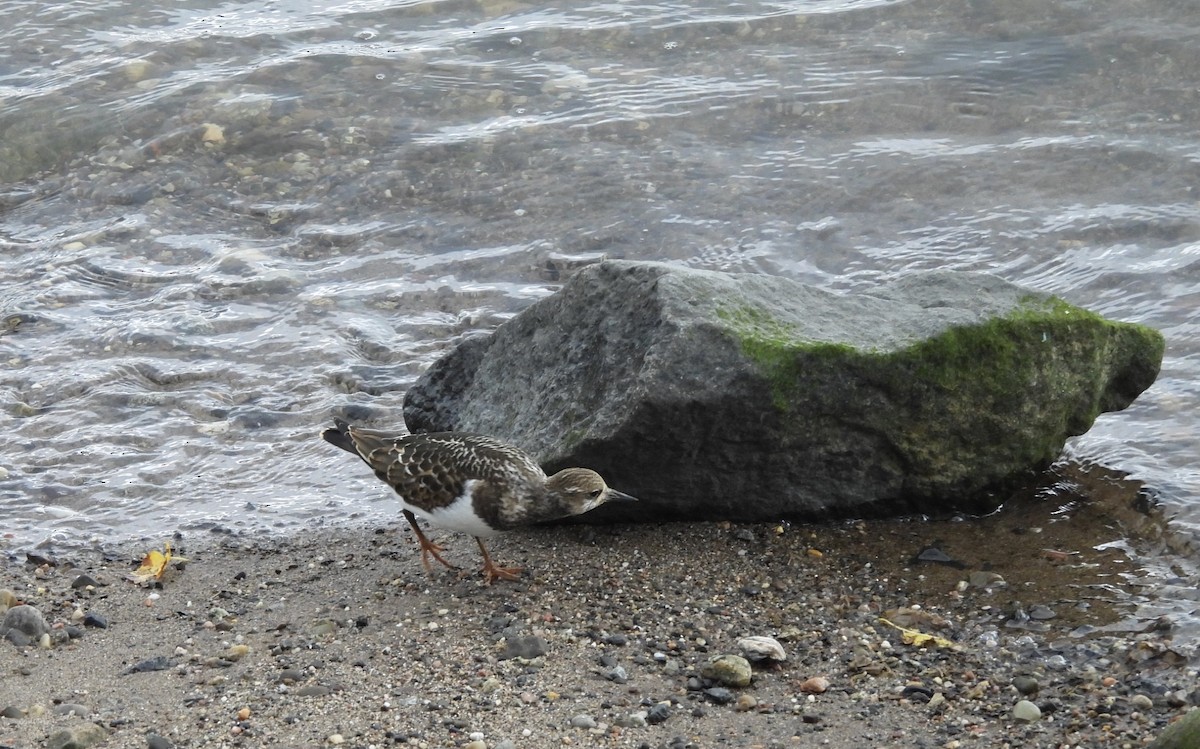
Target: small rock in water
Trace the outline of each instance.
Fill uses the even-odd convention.
[[[787,660],[786,652],[780,642],[774,638],[766,636],[751,636],[740,639],[737,644],[744,657],[752,662],[782,662]]]
[[[750,663],[744,658],[740,656],[727,654],[714,657],[704,664],[701,670],[701,675],[705,678],[726,686],[737,687],[745,687],[751,685],[752,673]]]
[[[205,123],[202,125],[201,140],[204,143],[210,143],[216,145],[222,145],[225,141],[224,127],[213,123]]]
[[[1036,704],[1027,700],[1022,700],[1017,702],[1012,711],[1012,717],[1016,720],[1024,722],[1034,722],[1040,719],[1041,715],[1041,711]]]

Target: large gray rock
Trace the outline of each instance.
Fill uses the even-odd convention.
[[[427,371],[405,397],[405,419],[411,431],[463,430],[492,434],[527,449],[550,471],[575,464],[596,469],[615,487],[643,499],[638,506],[605,507],[592,514],[604,517],[777,519],[991,509],[1004,498],[992,492],[1053,462],[1069,436],[1085,432],[1101,412],[1126,408],[1157,376],[1165,343],[1159,333],[1142,326],[1116,322],[989,275],[939,272],[908,276],[866,294],[844,295],[767,275],[714,273],[660,264],[611,261],[588,266],[572,277],[559,292],[533,305],[489,335],[469,338]]]

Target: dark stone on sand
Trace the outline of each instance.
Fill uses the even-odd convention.
[[[1026,675],[1020,675],[1012,678],[1012,685],[1021,695],[1025,696],[1036,695],[1039,690],[1039,684],[1036,678]]]
[[[679,519],[734,518],[747,521],[994,509],[1005,497],[997,492],[1027,480],[1058,457],[1067,438],[1087,431],[1100,413],[1123,409],[1156,380],[1164,348],[1162,335],[1144,326],[1114,322],[1050,296],[983,274],[941,271],[916,274],[855,294],[840,294],[779,277],[702,271],[658,263],[607,261],[581,269],[557,293],[534,304],[491,334],[467,339],[429,369],[405,397],[405,418],[410,431],[462,430],[495,435],[529,451],[550,471],[577,464],[600,471],[609,484],[643,501],[599,508],[591,519]]]
[[[169,657],[160,655],[149,659],[144,660],[132,666],[124,671],[123,675],[138,673],[166,670],[172,665]]]
[[[708,699],[717,704],[727,704],[731,702],[735,699],[734,693],[729,689],[721,687],[715,687],[704,690],[704,694]]]
[[[942,550],[934,546],[929,546],[921,550],[914,559],[914,562],[923,563],[932,563],[943,564],[958,569],[964,569],[968,566],[960,561],[955,559]]]
[[[646,717],[646,722],[651,725],[661,724],[671,717],[671,709],[669,704],[663,703],[657,703],[648,710]]]
[[[84,627],[88,627],[104,629],[108,628],[108,620],[102,615],[94,613],[88,613],[83,620]]]
[[[96,579],[85,573],[82,573],[75,578],[71,583],[70,587],[73,589],[80,589],[88,587],[97,587],[101,584]]]

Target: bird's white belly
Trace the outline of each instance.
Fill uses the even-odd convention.
[[[406,509],[440,527],[480,537],[488,537],[498,533],[476,515],[473,509],[470,496],[471,490],[476,481],[472,480],[466,483],[463,494],[458,497],[447,507],[431,511],[418,508],[403,503]]]

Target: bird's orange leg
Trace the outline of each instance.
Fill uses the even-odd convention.
[[[451,569],[459,569],[454,565],[450,563],[440,556],[439,552],[443,551],[444,547],[429,541],[420,528],[414,515],[409,510],[403,510],[403,513],[417,537],[421,548],[423,564],[428,574],[432,576],[432,569],[428,558],[431,554],[438,562]]]
[[[484,563],[483,574],[485,578],[485,583],[489,585],[498,579],[510,580],[514,581],[519,579],[519,573],[524,569],[520,567],[502,567],[495,565],[483,543],[481,538],[475,537],[484,558]]]

